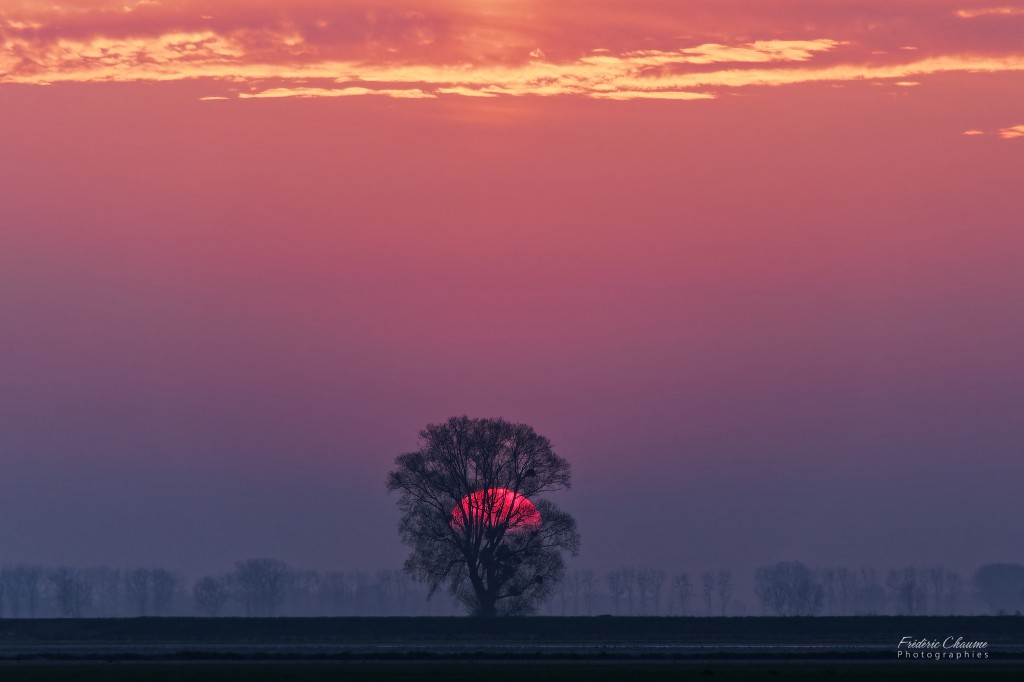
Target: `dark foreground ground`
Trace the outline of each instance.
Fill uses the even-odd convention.
[[[1024,676],[1022,667],[1003,664],[970,664],[933,666],[860,663],[821,664],[643,663],[638,662],[611,664],[586,663],[458,662],[381,663],[352,663],[176,664],[168,663],[64,664],[0,665],[0,679],[12,682],[48,682],[64,680],[79,682],[296,682],[414,682],[537,682],[541,681],[618,682],[754,682],[849,682],[863,680],[880,681],[891,680],[931,682],[970,680],[1020,681]]]
[[[466,618],[322,618],[237,619],[161,618],[76,620],[0,620],[0,682],[67,680],[124,682],[139,680],[175,682],[293,680],[297,682],[375,680],[473,680],[531,682],[538,680],[818,680],[829,682],[866,679],[933,680],[989,679],[1024,680],[1024,617],[694,618],[594,618],[526,618],[485,621]],[[958,650],[940,647],[945,639],[988,642],[988,647],[961,651],[961,658],[903,660],[896,655],[902,637],[939,641],[938,653],[956,654]],[[986,658],[967,660],[963,653],[987,654]]]

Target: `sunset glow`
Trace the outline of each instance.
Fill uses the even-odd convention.
[[[195,2],[73,0],[62,5],[22,1],[0,12],[0,83],[127,82],[201,80],[208,84],[206,99],[221,96],[245,98],[377,95],[406,98],[523,96],[578,96],[601,99],[701,100],[725,96],[739,89],[827,82],[871,81],[885,83],[949,73],[1003,73],[1024,71],[1024,56],[1019,38],[1024,14],[1014,6],[966,6],[961,2],[869,1],[845,4],[742,0],[675,2],[644,0],[636,2],[485,2],[453,0],[329,3],[318,0],[299,0],[282,7],[271,3],[230,0]]]
[[[369,572],[404,561],[394,530],[399,518],[380,481],[396,455],[413,447],[418,429],[456,415],[502,418],[536,428],[574,468],[571,490],[529,492],[535,504],[571,508],[582,534],[581,567],[698,565],[694,571],[797,558],[812,566],[948,565],[1007,560],[1005,547],[1024,547],[1024,530],[1001,522],[1019,512],[1024,473],[1024,229],[1024,3],[999,0],[0,0],[0,510],[3,562],[177,566],[207,572],[246,556],[278,557],[297,566],[345,566]],[[503,494],[466,500],[489,524],[510,513],[520,528],[539,523],[536,506]],[[446,494],[435,522],[479,482]],[[672,542],[652,541],[651,525],[663,525]],[[919,522],[950,507],[941,524]]]
[[[463,528],[468,522],[471,526],[482,523],[485,527],[505,527],[510,532],[534,529],[541,525],[541,516],[535,506],[525,497],[505,488],[496,488],[479,491],[463,499],[459,505],[452,512],[451,524],[457,528]]]

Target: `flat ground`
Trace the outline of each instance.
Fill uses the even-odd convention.
[[[171,682],[293,680],[297,682],[365,680],[485,680],[492,682],[535,680],[822,680],[830,682],[865,679],[882,680],[1024,679],[1024,617],[697,618],[594,618],[522,618],[485,621],[467,618],[303,618],[252,619],[160,618],[75,620],[0,620],[0,681],[13,682],[41,680],[122,681],[146,680]],[[947,637],[989,642],[984,660],[898,660],[897,647],[903,637],[943,641]]]
[[[499,663],[485,662],[353,663],[324,664],[304,663],[226,664],[222,663],[0,664],[0,678],[7,682],[51,682],[65,680],[80,682],[234,682],[355,682],[359,681],[390,682],[521,682],[525,681],[635,682],[754,682],[851,682],[857,680],[882,681],[886,680],[942,682],[949,680],[973,680],[1020,681],[1024,675],[1024,668],[1018,665],[996,664],[894,664],[874,663],[804,664],[788,662],[768,664],[696,663]]]

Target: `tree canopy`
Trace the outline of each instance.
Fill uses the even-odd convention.
[[[574,518],[540,495],[570,487],[570,464],[552,450],[550,441],[525,424],[511,423],[503,419],[476,419],[456,416],[441,424],[431,424],[421,431],[419,449],[398,456],[386,484],[390,491],[399,493],[398,504],[402,515],[399,527],[400,538],[412,549],[404,568],[433,591],[445,585],[474,616],[527,615],[549,596],[564,571],[563,551],[575,555],[581,542]]]

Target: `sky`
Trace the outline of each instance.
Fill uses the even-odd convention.
[[[578,564],[605,570],[624,564],[745,570],[777,560],[882,567],[941,563],[965,571],[995,560],[1023,562],[1024,406],[1024,191],[1024,3],[937,0],[399,0],[384,2],[1,0],[0,16],[0,563],[166,565],[194,574],[223,570],[244,556],[274,556],[297,566],[369,570],[401,563],[396,506],[384,483],[396,455],[416,448],[419,429],[457,414],[531,423],[574,467],[574,488],[553,498],[578,519],[584,543]]]

